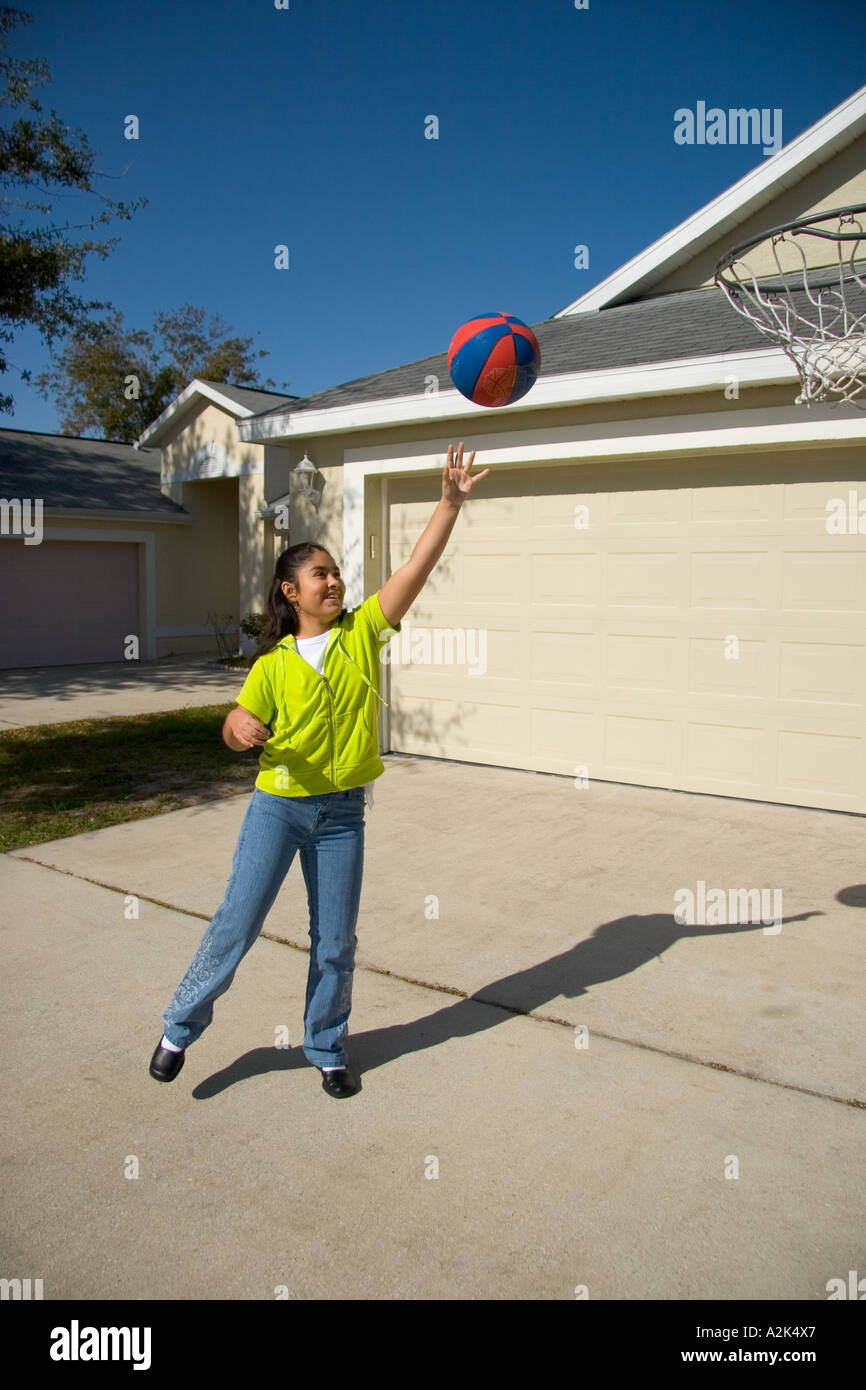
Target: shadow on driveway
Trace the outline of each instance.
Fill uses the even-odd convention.
[[[411,1053],[433,1047],[454,1038],[470,1036],[500,1024],[516,1013],[527,1014],[560,996],[574,998],[585,994],[590,986],[627,975],[654,957],[660,958],[678,940],[764,930],[762,922],[688,926],[678,922],[672,913],[634,914],[603,924],[588,938],[560,954],[491,983],[470,996],[410,1022],[349,1035],[350,1066],[359,1075]],[[261,1047],[247,1053],[193,1088],[194,1099],[210,1099],[234,1084],[268,1072],[289,1071],[311,1066],[300,1048],[280,1049]],[[781,919],[779,926],[824,915],[816,910]]]

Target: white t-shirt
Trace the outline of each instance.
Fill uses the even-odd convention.
[[[327,630],[320,635],[304,639],[296,638],[298,653],[322,676],[325,651],[331,630]],[[374,782],[364,784],[365,802],[368,807],[373,807],[373,790]]]

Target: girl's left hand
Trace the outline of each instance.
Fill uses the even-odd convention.
[[[453,452],[453,444],[448,444],[447,461],[443,470],[442,498],[459,506],[463,503],[476,483],[490,472],[489,467],[475,477],[470,474],[476,451],[472,451],[467,463],[463,464],[463,451],[464,445],[462,440],[458,447],[456,461]]]

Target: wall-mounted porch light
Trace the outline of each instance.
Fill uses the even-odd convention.
[[[304,457],[295,467],[292,471],[292,476],[295,480],[294,489],[297,496],[311,502],[317,508],[321,501],[322,495],[320,490],[313,488],[313,481],[317,472],[315,465],[309,460],[305,451]]]

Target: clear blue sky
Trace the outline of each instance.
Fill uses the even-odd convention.
[[[549,317],[762,161],[759,146],[685,146],[674,143],[674,111],[698,104],[782,109],[785,144],[866,82],[866,8],[860,0],[590,0],[585,11],[564,0],[292,0],[286,11],[267,0],[154,0],[129,6],[113,0],[19,0],[34,20],[9,38],[12,55],[48,59],[52,80],[35,91],[45,110],[86,133],[105,177],[95,185],[114,200],[150,199],[128,222],[114,219],[83,236],[123,238],[108,258],[88,257],[86,279],[71,284],[74,293],[115,304],[129,329],[153,327],[153,315],[191,302],[270,353],[260,360],[260,376],[300,396],[445,350],[457,326],[478,313],[502,309],[531,323]],[[44,369],[50,353],[37,332],[18,331],[0,387],[15,397],[15,415],[0,415],[0,427],[59,432],[56,407],[19,380],[17,368]],[[85,223],[102,205],[97,197],[65,193],[55,201],[55,222]],[[123,119],[132,112],[140,118],[141,139],[123,139]],[[273,269],[273,246],[290,247],[290,270]],[[589,246],[589,270],[574,269],[572,247]],[[439,140],[424,139],[424,121],[432,112],[439,120]],[[3,109],[4,124],[22,110]]]

